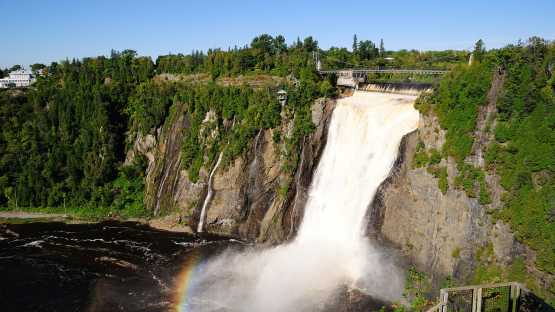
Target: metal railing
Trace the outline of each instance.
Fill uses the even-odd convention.
[[[477,285],[451,288],[445,288],[440,290],[440,302],[435,306],[426,311],[428,312],[515,312],[519,311],[519,302],[523,290],[529,292],[520,284],[513,281],[508,283],[504,283]]]
[[[352,76],[356,77],[361,75],[365,75],[371,73],[397,74],[406,74],[429,75],[442,75],[448,72],[447,70],[425,69],[402,69],[396,68],[398,69],[351,69],[329,70],[320,70],[319,72],[322,74],[336,74],[340,76]]]

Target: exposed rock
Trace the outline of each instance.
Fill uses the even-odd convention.
[[[499,71],[493,74],[492,84],[487,96],[487,102],[485,106],[480,106],[476,123],[476,129],[474,133],[474,143],[472,147],[471,155],[465,161],[479,168],[485,168],[485,152],[488,146],[494,139],[493,128],[495,130],[497,110],[496,104],[505,79],[505,71]],[[495,167],[493,172],[485,171],[486,175],[485,178],[486,182],[489,187],[491,202],[487,207],[493,209],[498,209],[502,207],[501,198],[504,192],[500,182],[500,178],[495,172]]]
[[[494,137],[492,129],[495,129],[496,122],[497,106],[496,108],[497,99],[502,88],[505,78],[505,72],[496,72],[492,80],[492,84],[487,96],[487,101],[486,105],[480,106],[479,109],[474,135],[474,142],[472,149],[471,156],[468,157],[467,161],[477,167],[485,167],[484,157],[484,153],[487,147]]]
[[[225,170],[217,171],[214,177],[213,184],[214,196],[207,210],[206,223],[206,229],[211,232],[237,236],[253,240],[257,237],[260,223],[270,204],[274,200],[278,184],[279,168],[275,167],[279,164],[275,144],[272,140],[271,130],[258,132],[255,138],[252,149],[245,157],[239,157]]]
[[[322,117],[324,112],[325,100],[323,99],[318,99],[315,104],[311,106],[311,116],[312,120],[315,125],[319,125],[322,119]]]
[[[425,145],[427,149],[432,149],[441,150],[441,149],[445,142],[445,131],[442,131],[440,126],[439,121],[436,116],[432,114],[428,115],[423,115],[421,114],[419,122],[418,133],[419,138]]]
[[[272,216],[272,222],[267,225],[267,231],[262,233],[259,240],[271,243],[278,243],[284,240],[292,239],[295,235],[301,223],[314,170],[315,170],[326,144],[328,128],[336,102],[335,101],[321,102],[317,101],[312,107],[312,113],[316,110],[322,109],[322,113],[321,118],[318,123],[313,119],[317,129],[309,136],[304,138],[302,142],[302,149],[298,167],[295,173],[294,181],[284,201],[279,200],[274,204],[277,208]]]
[[[387,311],[393,311],[393,308],[389,306],[389,303],[370,296],[364,292],[364,290],[342,286],[337,291],[329,300],[329,302],[323,303],[324,305],[322,311],[327,312],[344,312],[367,311],[379,311],[383,308]]]
[[[390,178],[384,182],[380,188],[372,206],[372,220],[370,232],[380,234],[382,238],[392,243],[402,250],[418,267],[434,275],[467,275],[473,263],[473,256],[477,248],[485,244],[488,239],[487,216],[475,199],[468,198],[464,192],[452,189],[443,194],[438,187],[437,179],[422,168],[412,169],[411,164],[418,139],[425,140],[416,131],[405,137],[400,148],[401,161],[397,163]],[[447,161],[447,167],[454,166],[453,162]]]
[[[183,217],[178,214],[170,214],[165,216],[148,220],[147,224],[151,227],[154,228],[167,231],[176,232],[193,233],[192,229],[188,226],[183,224]]]
[[[156,139],[154,135],[148,134],[144,136],[139,132],[138,132],[135,139],[133,146],[127,153],[124,165],[130,165],[134,160],[136,155],[143,155],[147,158],[149,162],[149,167],[154,161],[154,157],[153,150],[156,145]]]
[[[282,136],[289,137],[293,128],[293,121],[284,114],[282,127],[278,129],[261,130],[255,137],[249,149],[226,167],[221,166],[216,171],[213,178],[213,197],[206,210],[205,229],[208,232],[271,243],[278,243],[293,237],[301,220],[313,172],[325,144],[327,128],[335,102],[319,100],[312,105],[312,117],[316,127],[315,132],[302,140],[302,148],[298,167],[292,178],[282,171],[282,146],[274,141],[274,131],[280,131]],[[129,155],[130,159],[136,154],[146,154],[150,161],[146,179],[145,204],[156,215],[177,212],[191,228],[196,228],[202,205],[207,192],[208,173],[212,168],[202,168],[197,183],[190,182],[186,171],[182,169],[180,158],[183,132],[190,124],[185,105],[177,105],[176,109],[163,128],[159,130],[157,137],[137,137],[133,148]],[[203,139],[210,140],[218,130],[210,126],[216,118],[214,112],[208,112],[203,123],[209,132],[202,135]],[[288,179],[293,181],[285,194],[280,194],[280,186]],[[227,120],[227,126],[232,127],[231,123]]]
[[[428,150],[432,149],[441,150],[445,140],[445,131],[441,129],[437,117],[433,114],[421,115],[418,130],[408,135],[403,139],[399,152],[399,157],[389,177],[380,187],[370,210],[371,219],[369,233],[396,245],[420,269],[429,272],[435,282],[444,276],[451,275],[461,279],[467,278],[472,272],[476,264],[476,252],[490,242],[494,231],[491,218],[487,213],[487,208],[479,204],[477,199],[468,197],[465,192],[454,188],[454,179],[458,173],[455,161],[449,157],[441,161],[441,166],[445,166],[448,173],[449,190],[444,194],[440,191],[437,179],[424,168],[413,168],[412,163],[418,142],[422,142]],[[486,122],[495,112],[495,101],[502,82],[501,76],[494,77],[495,92],[488,95],[489,101],[479,113],[476,137],[478,138],[470,161],[476,165],[483,165],[483,151],[492,137],[487,132]],[[515,244],[508,227],[500,225],[494,228],[498,239],[493,241],[494,248],[506,261],[510,261]],[[496,190],[491,193],[501,193],[503,190]],[[501,186],[495,184],[489,188]],[[490,181],[497,178],[490,176]]]
[[[493,244],[493,251],[497,261],[502,264],[508,265],[515,253],[514,249],[515,247],[515,240],[513,235],[511,234],[510,227],[502,221],[499,221],[493,226],[491,240]]]
[[[124,260],[106,256],[101,256],[103,257],[99,257],[95,258],[95,261],[108,263],[127,269],[133,270],[137,270],[138,266],[134,264]]]
[[[440,165],[447,167],[449,188],[444,195],[439,189],[437,179],[423,168],[412,168],[412,163],[418,141],[424,143],[427,149],[435,148],[440,151],[445,141],[445,132],[440,129],[437,119],[433,114],[421,117],[418,130],[404,137],[399,150],[399,156],[388,178],[381,185],[369,210],[369,223],[368,234],[392,244],[401,250],[420,270],[428,272],[436,286],[444,276],[453,276],[458,279],[465,280],[471,276],[477,264],[477,252],[490,244],[493,248],[493,258],[489,260],[501,265],[508,265],[517,257],[524,257],[528,272],[540,284],[548,287],[553,281],[553,277],[534,268],[535,253],[517,240],[508,225],[499,220],[494,222],[487,210],[502,208],[501,196],[504,192],[495,171],[486,171],[486,181],[493,203],[486,205],[480,205],[477,199],[468,197],[464,191],[455,189],[454,180],[458,172],[455,162],[452,158],[443,159]],[[480,108],[472,153],[465,161],[479,168],[485,169],[484,157],[486,148],[494,138],[490,130],[495,123],[496,102],[505,75],[501,72],[496,72],[493,77],[492,88],[488,95],[488,103]]]
[[[183,136],[183,130],[189,126],[189,117],[186,113],[186,105],[182,104],[177,104],[174,118],[169,118],[164,127],[158,134],[159,139],[157,144],[153,151],[154,161],[148,166],[145,187],[145,206],[156,215],[177,210],[185,216],[191,215],[194,209],[198,204],[200,198],[204,196],[205,190],[206,173],[203,169],[199,174],[199,182],[193,183],[189,180],[187,172],[181,168],[181,148]]]
[[[240,237],[246,239],[269,243],[278,243],[293,237],[301,221],[304,207],[313,172],[325,143],[328,122],[334,107],[334,102],[317,101],[312,107],[314,122],[317,127],[314,133],[302,141],[302,149],[298,168],[295,174],[291,187],[285,196],[279,194],[280,182],[287,178],[281,171],[280,148],[273,140],[273,130],[260,131],[255,137],[252,148],[244,156],[237,158],[229,168],[217,171],[214,177],[214,196],[207,210],[206,229],[210,232]],[[290,122],[286,122],[283,128],[285,133],[290,127]]]

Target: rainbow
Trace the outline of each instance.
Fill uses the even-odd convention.
[[[188,307],[188,299],[190,299],[194,291],[194,284],[193,279],[202,269],[204,262],[201,255],[197,252],[193,251],[186,259],[182,269],[178,275],[175,285],[176,290],[174,296],[174,304],[175,302],[174,311],[179,312],[185,312],[190,311]]]

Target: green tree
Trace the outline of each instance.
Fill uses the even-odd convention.
[[[477,61],[482,61],[486,51],[484,43],[482,39],[479,39],[475,44],[473,52],[474,58]]]
[[[384,43],[383,39],[380,39],[379,50],[379,54],[381,57],[385,56],[385,50]]]
[[[359,42],[357,53],[358,51],[358,55],[360,58],[360,60],[370,60],[378,56],[379,52],[375,45],[372,41],[366,40],[364,40]]]
[[[283,53],[287,51],[287,46],[285,41],[285,37],[281,35],[279,35],[275,37],[274,42],[274,49],[277,54],[279,54]]]
[[[46,67],[46,65],[39,63],[35,63],[30,66],[31,70],[34,74],[38,74],[39,71],[45,69]]]
[[[312,52],[317,51],[318,47],[318,41],[314,40],[312,36],[308,36],[310,37],[306,37],[303,42],[303,47],[306,52]]]
[[[9,72],[11,72],[23,69],[24,68],[20,65],[16,64],[17,65],[13,65],[9,70]]]

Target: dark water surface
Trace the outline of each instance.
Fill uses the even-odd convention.
[[[175,299],[177,277],[188,257],[214,253],[231,245],[236,245],[235,241],[214,236],[199,237],[190,234],[161,231],[136,223],[111,221],[93,224],[35,223],[11,224],[0,224],[0,311],[6,312],[11,311],[173,311],[176,304]]]

